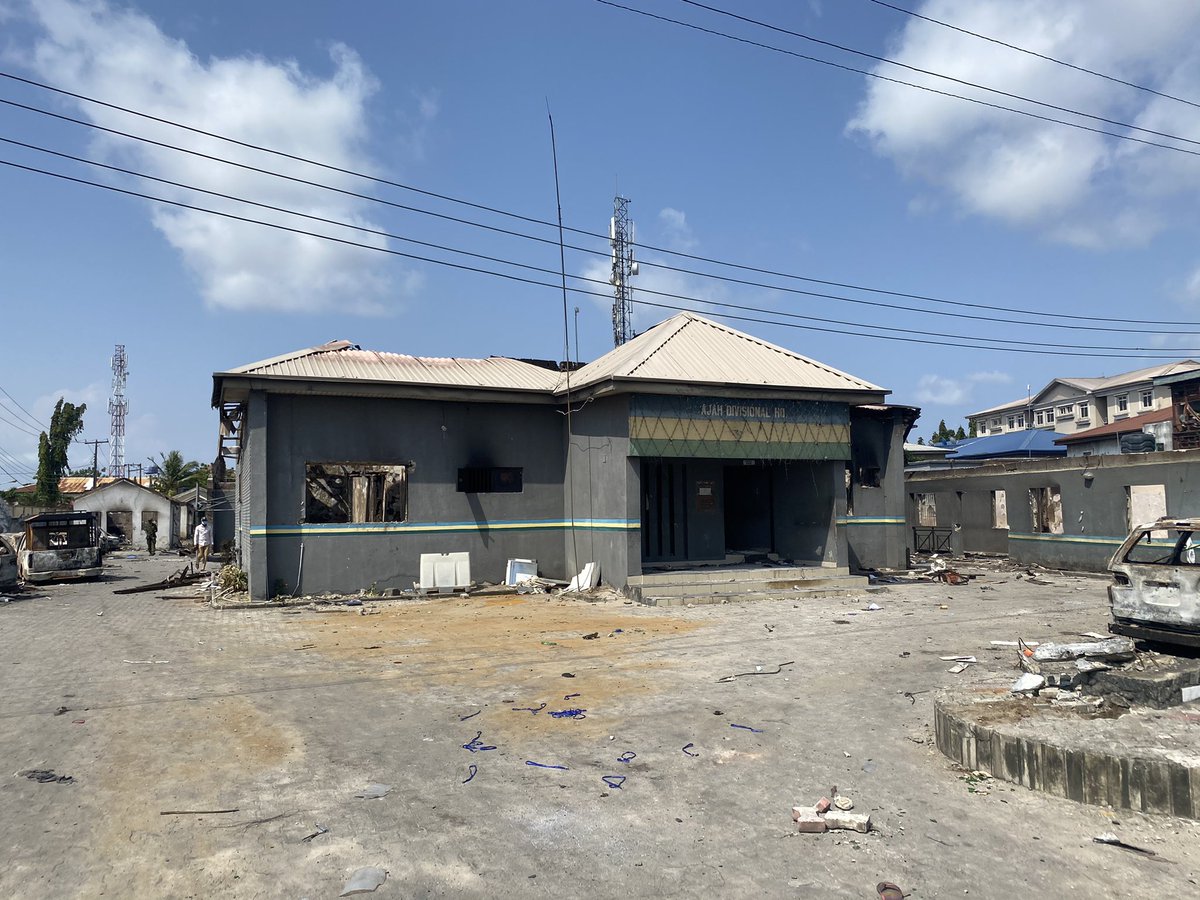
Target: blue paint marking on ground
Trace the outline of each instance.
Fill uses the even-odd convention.
[[[466,784],[473,780],[477,773],[478,769],[476,765],[472,764],[469,767],[469,774],[467,778],[461,784]]]
[[[752,733],[763,733],[762,729],[757,729],[752,727],[738,724],[730,723],[730,727],[744,730],[748,731]]]
[[[586,709],[573,708],[557,711],[551,711],[550,716],[557,719],[567,718],[578,719],[582,719],[586,718]]]
[[[697,753],[691,752],[691,748],[695,745],[690,742],[681,748],[683,752],[691,757],[697,757],[700,755]]]
[[[607,775],[602,777],[602,781],[611,788],[620,790],[626,780],[626,776],[616,775]]]
[[[525,765],[529,766],[548,769],[563,770],[568,770],[568,766],[558,765],[544,764],[529,760],[527,760]]]
[[[632,751],[627,751],[617,758],[617,761],[623,763],[629,763],[638,755]]]

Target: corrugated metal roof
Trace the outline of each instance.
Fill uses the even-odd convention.
[[[956,444],[946,458],[950,460],[994,458],[1017,456],[1061,456],[1066,454],[1066,448],[1055,446],[1056,433],[1042,430],[1026,430],[970,439]]]
[[[1084,442],[1108,436],[1116,436],[1127,433],[1141,431],[1144,425],[1168,421],[1172,419],[1174,415],[1173,407],[1162,409],[1120,420],[1069,435],[1057,438],[1054,443],[1063,445]]]
[[[278,378],[302,378],[325,381],[379,382],[534,391],[552,391],[559,377],[557,372],[505,357],[492,357],[484,359],[458,358],[429,358],[361,349],[347,341],[336,341],[240,367],[216,375],[236,375]]]
[[[85,493],[94,487],[103,486],[123,479],[112,476],[102,476],[93,483],[93,478],[89,476],[62,476],[59,481],[59,491],[63,494],[68,495]],[[125,479],[149,488],[152,481],[152,476],[142,476]],[[13,489],[19,493],[32,493],[36,491],[36,484],[29,484]]]
[[[570,381],[572,390],[613,379],[710,383],[823,391],[846,391],[887,393],[885,389],[783,348],[689,312],[674,316],[571,374]],[[566,379],[559,375],[558,390],[565,391]]]
[[[1155,379],[1200,369],[1200,362],[1188,359],[1131,371],[1112,376],[1089,378],[1061,377],[1053,379],[1040,391],[1030,397],[995,406],[968,414],[967,419],[1013,409],[1021,409],[1040,405],[1039,398],[1050,388],[1056,384],[1065,384],[1084,393],[1101,393]]]

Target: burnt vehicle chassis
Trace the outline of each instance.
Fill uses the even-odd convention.
[[[1200,518],[1175,518],[1167,517],[1135,528],[1111,559],[1108,568],[1114,578],[1108,589],[1112,620],[1109,626],[1110,632],[1140,639],[1200,649]]]

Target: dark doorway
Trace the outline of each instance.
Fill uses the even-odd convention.
[[[131,510],[108,510],[106,518],[106,531],[120,540],[122,544],[131,544],[133,539],[133,515]]]
[[[726,549],[731,552],[767,553],[774,551],[774,531],[772,469],[768,466],[755,466],[742,465],[724,467],[724,512]]]
[[[688,560],[687,501],[687,463],[644,457],[641,462],[640,480],[641,484],[642,556],[644,561],[653,562]]]

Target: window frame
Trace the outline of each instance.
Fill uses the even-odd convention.
[[[306,524],[402,524],[409,521],[409,464],[396,463],[343,461],[305,462],[302,522]],[[355,506],[360,506],[365,515],[356,517]],[[320,496],[323,492],[333,502],[325,503]],[[398,507],[402,511],[399,518],[395,514]]]

